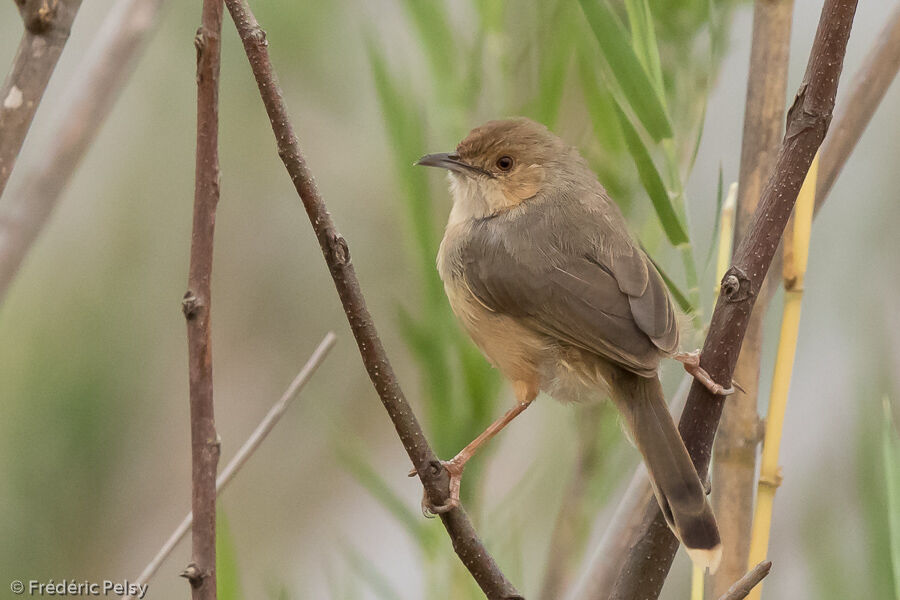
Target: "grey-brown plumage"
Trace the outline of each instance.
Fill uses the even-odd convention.
[[[425,156],[419,164],[449,168],[454,205],[438,257],[438,265],[452,308],[488,359],[512,381],[519,403],[486,438],[502,428],[542,390],[558,400],[589,400],[611,395],[646,462],[656,496],[670,526],[698,563],[715,568],[720,551],[717,527],[698,476],[667,409],[657,375],[660,358],[675,353],[678,343],[678,323],[673,304],[659,273],[629,235],[623,217],[578,152],[542,126],[525,118],[490,122],[472,131],[453,154]],[[458,477],[472,452],[468,446],[447,468]]]

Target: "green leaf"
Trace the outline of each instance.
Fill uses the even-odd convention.
[[[615,107],[619,123],[625,139],[627,147],[635,163],[641,182],[651,201],[655,211],[669,240],[675,247],[689,242],[689,238],[684,227],[678,217],[674,206],[661,177],[643,141],[617,101]]]
[[[534,116],[536,120],[552,128],[555,123],[564,91],[566,78],[573,48],[573,36],[559,36],[557,32],[573,29],[567,2],[562,2],[552,7],[552,12],[547,17],[547,22],[541,34],[542,42],[538,45],[544,50],[538,53],[538,63],[539,75],[536,105]]]
[[[375,470],[363,456],[362,452],[353,450],[344,446],[338,446],[337,455],[341,463],[368,492],[400,523],[420,546],[424,547],[428,545],[428,539],[421,516],[410,508],[394,491]]]
[[[218,598],[222,600],[241,600],[243,596],[240,586],[238,566],[235,543],[227,519],[221,509],[217,512],[216,553],[216,571]]]
[[[407,15],[417,31],[420,43],[419,47],[424,49],[439,96],[445,98],[455,98],[459,91],[456,85],[457,61],[452,50],[457,47],[444,8],[444,2],[415,0],[403,0]]]
[[[668,288],[677,304],[684,313],[689,315],[694,314],[696,309],[690,301],[687,296],[667,274],[655,260],[644,250],[653,265],[657,270]]]
[[[613,99],[610,94],[601,89],[597,82],[596,74],[585,53],[580,48],[578,56],[578,63],[581,85],[586,107],[593,126],[595,135],[603,149],[611,153],[615,154],[624,149],[624,143],[619,126]]]
[[[887,514],[890,544],[891,561],[894,587],[895,600],[900,600],[900,437],[894,427],[890,402],[886,396],[883,400],[884,414],[882,432],[882,445],[887,497]]]
[[[658,46],[651,10],[647,0],[626,0],[625,4],[632,36],[632,46],[641,64],[649,75],[664,108],[665,108],[665,97],[664,84],[660,61]]]
[[[672,128],[660,97],[646,70],[642,66],[629,41],[628,36],[615,14],[605,0],[579,0],[580,4],[614,78],[630,107],[654,141],[672,137]]]
[[[716,205],[712,236],[707,254],[704,263],[704,269],[708,267],[711,259],[717,248],[719,235],[719,231],[721,224],[722,211],[724,200],[724,190],[723,169],[720,162],[718,172],[718,176],[716,198]]]
[[[356,550],[346,542],[341,542],[344,555],[351,567],[380,600],[402,600],[402,596],[385,575],[380,572],[370,560]]]
[[[398,177],[402,186],[408,222],[416,245],[419,272],[426,289],[426,298],[430,303],[443,302],[443,288],[434,266],[434,259],[438,246],[438,230],[434,222],[426,169],[412,165],[423,153],[426,138],[423,119],[420,111],[409,99],[410,95],[401,89],[397,81],[393,78],[379,49],[371,41],[368,45],[368,52],[377,95],[382,111]]]

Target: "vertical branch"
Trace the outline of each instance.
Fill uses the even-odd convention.
[[[16,0],[25,29],[10,71],[0,90],[0,197],[2,195],[44,92],[68,38],[71,27],[82,0]]]
[[[804,78],[787,117],[786,133],[772,175],[765,188],[753,221],[735,253],[733,264],[725,276],[701,356],[701,364],[715,380],[726,385],[730,383],[751,313],[809,167],[826,133],[830,122],[847,43],[857,4],[856,0],[826,0],[824,5]],[[643,536],[631,549],[613,589],[612,598],[654,598],[658,596],[679,544],[666,525],[658,505],[649,512],[654,516],[643,524]],[[705,477],[709,466],[713,441],[725,398],[713,395],[700,383],[694,382],[678,428],[701,477]]]
[[[746,568],[752,516],[755,484],[757,447],[760,441],[761,431],[757,408],[763,323],[769,297],[774,287],[767,277],[760,293],[761,300],[752,312],[733,377],[745,389],[735,393],[726,403],[716,439],[712,478],[712,503],[718,521],[723,547],[722,563],[712,578],[712,596],[717,597],[725,593],[731,584],[743,574]],[[784,116],[793,0],[756,0],[743,131],[735,234],[735,246],[746,236],[758,204],[762,188],[773,167],[781,141]]]
[[[101,127],[133,69],[134,60],[143,43],[155,26],[163,0],[118,0],[102,24],[85,56],[76,69],[78,74],[61,95],[59,112],[55,115],[52,136],[38,154],[39,160],[20,178],[21,184],[11,191],[0,208],[0,304],[4,298],[21,264],[49,217],[61,195]]]
[[[304,157],[289,117],[286,104],[268,53],[266,36],[245,0],[227,0],[226,4],[240,36],[269,118],[280,156],[300,198],[321,248],[367,372],[423,485],[431,502],[436,505],[444,504],[449,498],[449,477],[429,444],[419,423],[403,393],[370,314],[351,260],[348,243],[336,229]],[[510,600],[522,598],[500,569],[483,544],[464,510],[458,507],[440,516],[458,556],[489,600]]]
[[[192,511],[194,522],[192,541],[192,561],[182,574],[190,581],[193,600],[216,600],[215,552],[216,526],[216,475],[220,448],[214,420],[211,333],[210,325],[211,283],[215,214],[219,197],[218,129],[218,92],[222,12],[222,0],[203,0],[201,23],[194,40],[197,52],[197,137],[194,208],[188,288],[183,300],[183,310],[187,322],[189,361],[192,468]]]

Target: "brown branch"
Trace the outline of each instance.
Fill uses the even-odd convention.
[[[289,406],[324,360],[336,341],[336,336],[330,331],[321,342],[278,401],[272,406],[263,419],[241,446],[216,479],[216,495],[220,495],[224,489],[255,452],[282,417]],[[138,589],[148,583],[158,570],[161,565],[191,528],[193,523],[193,514],[189,512],[134,582]],[[133,596],[127,596],[122,600],[133,600]]]
[[[68,38],[70,30],[82,0],[16,0],[25,29],[10,71],[0,90],[0,197],[2,195],[44,92]]]
[[[76,69],[77,75],[61,96],[51,135],[38,153],[39,161],[22,174],[21,184],[11,190],[0,210],[0,302],[2,302],[21,264],[46,222],[77,167],[109,113],[132,70],[135,56],[156,24],[162,0],[118,0],[105,19],[85,56]]]
[[[733,377],[740,382],[745,391],[738,391],[725,405],[715,442],[712,481],[714,482],[712,500],[723,545],[722,563],[712,578],[712,597],[720,596],[746,570],[753,511],[753,500],[756,481],[756,458],[761,429],[757,409],[764,318],[770,294],[776,288],[767,277],[751,315]],[[753,219],[766,178],[772,171],[780,145],[784,118],[793,0],[755,0],[751,52],[743,130],[734,247],[744,238]]]
[[[701,364],[715,380],[726,385],[730,383],[751,312],[777,248],[807,170],[828,129],[847,43],[856,7],[856,0],[826,0],[804,78],[787,118],[786,134],[771,177],[763,192],[754,220],[736,252],[733,264],[722,280],[721,291],[702,352]],[[644,521],[642,538],[632,547],[613,589],[612,598],[657,598],[679,543],[667,527],[658,507],[654,506],[651,518]],[[700,474],[705,477],[708,469],[713,441],[725,398],[712,395],[703,385],[694,382],[678,428]]]
[[[214,417],[210,313],[211,305],[211,285],[215,215],[219,197],[218,126],[218,90],[221,46],[222,0],[203,0],[201,23],[194,40],[197,52],[197,137],[193,220],[188,287],[183,300],[183,309],[187,324],[189,360],[191,440],[192,456],[192,511],[194,523],[192,534],[192,561],[182,574],[190,581],[193,600],[216,600],[216,475],[220,448]]]
[[[719,600],[742,600],[747,597],[754,587],[760,583],[770,572],[772,565],[771,561],[763,561],[745,574],[730,587],[727,590],[724,594],[719,597]]]
[[[900,68],[900,3],[893,10],[862,65],[853,78],[851,92],[838,107],[830,133],[823,144],[821,150],[815,211],[820,210],[836,179]]]
[[[337,230],[318,191],[291,124],[285,102],[268,54],[266,37],[245,0],[227,0],[226,4],[236,25],[255,77],[276,139],[279,155],[284,163],[307,213],[329,269],[368,374],[422,482],[430,501],[435,505],[444,504],[449,498],[449,478],[426,438],[400,387],[369,312],[352,264],[347,243]],[[441,515],[441,519],[451,538],[454,550],[489,599],[522,598],[503,574],[478,537],[468,517],[461,507]]]

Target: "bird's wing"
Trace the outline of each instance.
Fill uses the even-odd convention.
[[[541,213],[512,220],[486,220],[474,226],[461,258],[462,275],[472,293],[490,310],[515,317],[542,333],[602,356],[633,372],[645,375],[655,374],[660,354],[674,352],[678,339],[677,323],[673,306],[663,281],[644,253],[627,238],[623,223],[612,233],[609,218],[596,211],[577,209],[574,215],[569,208],[542,207]],[[553,227],[548,221],[560,221],[567,228]],[[549,231],[564,232],[557,235],[545,235]]]

